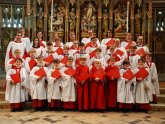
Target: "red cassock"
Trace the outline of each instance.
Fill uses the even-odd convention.
[[[78,110],[88,110],[89,108],[89,70],[88,66],[84,65],[79,65],[76,69],[75,77],[77,81],[77,96]],[[85,81],[84,84],[81,84],[82,81]]]
[[[105,93],[104,88],[105,72],[103,68],[96,69],[98,68],[93,67],[90,73],[91,78],[90,87],[90,107],[92,110],[95,109],[104,110],[106,106],[105,103]],[[94,80],[97,78],[101,79],[98,81]]]
[[[113,66],[113,67],[109,65],[105,70],[107,76],[106,89],[106,99],[107,107],[110,108],[116,108],[117,106],[117,79],[118,79],[120,75],[119,74],[119,70],[117,66]],[[114,73],[113,80],[111,77]]]

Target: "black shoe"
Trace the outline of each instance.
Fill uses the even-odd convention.
[[[16,112],[16,109],[11,109],[11,112]]]

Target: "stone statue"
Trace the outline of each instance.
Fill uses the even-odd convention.
[[[90,20],[95,11],[96,11],[94,7],[90,2],[88,5],[88,6],[86,14],[87,19]]]
[[[70,27],[70,31],[74,31],[76,24],[76,20],[75,9],[73,8],[71,8],[71,12],[69,13],[69,17]]]
[[[84,15],[81,21],[81,31],[84,32],[88,31],[87,23],[87,19],[85,15]]]
[[[106,32],[108,31],[108,12],[106,8],[103,13],[103,31]]]
[[[64,7],[60,6],[55,5],[57,6],[56,7],[53,12],[53,30],[56,31],[63,31],[64,29]]]
[[[126,16],[127,16],[126,12],[127,14],[126,10],[125,10],[121,8],[120,7],[119,5],[118,8],[114,11],[115,13],[115,25],[114,23],[115,28],[115,32],[119,33],[124,32],[125,32],[126,28]]]
[[[42,27],[42,23],[43,19],[42,21],[44,15],[43,10],[43,8],[41,7],[39,7],[39,12],[37,14],[37,28],[41,29]]]
[[[142,16],[140,11],[140,7],[139,9],[138,7],[137,12],[135,15],[135,25],[136,29],[135,27],[135,32],[138,34],[140,34],[141,30],[140,27],[141,29],[141,20]]]

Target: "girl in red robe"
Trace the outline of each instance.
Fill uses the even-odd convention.
[[[111,57],[109,63],[108,63],[109,65],[108,66],[105,70],[107,77],[107,79],[106,86],[107,84],[106,89],[106,96],[107,108],[112,109],[116,109],[117,107],[117,80],[120,76],[119,70],[117,66],[115,66],[115,58],[113,57]]]
[[[94,61],[94,65],[91,70],[90,73],[91,78],[90,87],[90,106],[91,110],[104,110],[105,108],[105,95],[104,86],[105,74],[104,70],[101,66],[101,61],[99,59],[95,59]]]
[[[77,96],[78,110],[80,111],[85,110],[85,111],[89,109],[89,69],[87,65],[86,64],[86,56],[84,55],[85,56],[81,56],[80,59],[80,64],[77,66],[76,71],[75,77],[77,81]]]

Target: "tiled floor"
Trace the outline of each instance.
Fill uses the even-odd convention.
[[[0,114],[0,124],[54,124],[52,123],[59,124],[165,124],[165,112],[153,112],[146,114],[148,113],[132,113],[112,112],[97,113],[86,112],[68,112],[64,111],[54,112],[53,111],[49,112],[50,111],[42,112],[27,111],[21,112],[15,112],[15,113],[7,111],[1,111]]]

